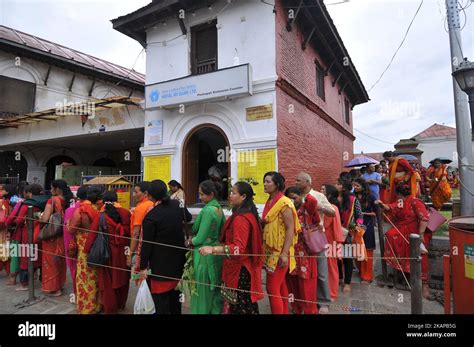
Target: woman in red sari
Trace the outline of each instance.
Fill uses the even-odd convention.
[[[339,290],[339,277],[338,260],[337,249],[343,245],[345,239],[342,232],[342,227],[339,209],[340,208],[340,204],[338,200],[339,193],[336,187],[331,185],[326,184],[322,186],[321,191],[327,198],[336,212],[334,217],[324,217],[324,226],[327,239],[332,251],[330,257],[328,254],[328,272],[331,301],[335,301],[337,299]]]
[[[317,303],[312,304],[304,301],[308,301],[317,302],[317,262],[315,257],[310,258],[310,253],[305,243],[303,234],[306,228],[317,226],[318,230],[313,232],[323,232],[319,222],[321,222],[317,207],[317,200],[310,194],[304,195],[300,189],[296,187],[289,187],[285,192],[286,196],[293,200],[301,226],[303,233],[299,233],[297,244],[294,246],[296,258],[296,267],[293,272],[287,274],[286,280],[289,292],[293,294],[295,299],[291,304],[294,313],[299,314],[318,314]]]
[[[86,200],[80,201],[79,208],[75,210],[69,223],[68,230],[75,235],[77,246],[76,292],[76,298],[77,310],[79,314],[92,314],[99,313],[102,309],[99,299],[98,276],[96,267],[87,264],[87,254],[84,250],[89,233],[94,233],[89,230],[98,230],[100,212],[99,211],[102,207],[102,197],[104,190],[102,186],[94,185],[88,188]]]
[[[10,213],[10,208],[9,199],[6,197],[8,193],[4,184],[0,184],[0,246],[2,249],[2,254],[3,254],[0,258],[0,270],[5,269],[7,276],[10,276],[10,263],[7,250],[7,244],[8,246],[7,237],[7,228],[5,222],[7,218]]]
[[[42,291],[49,296],[58,296],[62,295],[62,291],[66,280],[66,270],[65,251],[63,235],[62,234],[54,238],[42,241]],[[54,180],[51,184],[52,197],[48,201],[41,219],[42,223],[47,223],[53,213],[60,212],[64,217],[64,212],[69,206],[73,195],[65,180]]]
[[[24,250],[29,243],[28,238],[28,225],[27,221],[28,207],[32,206],[34,216],[38,216],[44,209],[48,199],[47,196],[41,195],[43,192],[43,187],[38,184],[32,184],[26,186],[24,189],[24,196],[25,200],[19,203],[18,210],[11,214],[6,221],[7,225],[15,229],[12,235],[12,239],[18,242]],[[28,257],[24,256],[20,256],[20,267],[19,272],[20,282],[20,286],[15,289],[18,291],[24,291],[28,290]],[[38,235],[40,228],[40,222],[36,220],[34,222],[34,243],[37,248],[38,246],[38,256],[33,264],[35,271],[41,268],[42,264],[42,255],[40,245],[36,241],[36,236]]]
[[[253,200],[254,193],[252,187],[247,182],[237,182],[232,188],[229,199],[233,209],[233,214],[224,225],[220,241],[222,246],[203,246],[198,251],[204,256],[215,254],[224,255],[222,274],[223,285],[227,288],[224,298],[224,313],[233,314],[259,314],[257,301],[264,298],[261,279],[263,264],[263,257],[255,256],[243,256],[243,254],[263,254],[262,239],[262,231],[257,210]]]
[[[130,271],[127,266],[126,247],[129,247],[130,229],[130,212],[117,204],[117,193],[110,191],[104,193],[103,198],[104,205],[100,212],[105,220],[107,237],[111,253],[108,263],[108,267],[97,266],[98,281],[101,301],[104,307],[105,314],[114,314],[121,310],[125,309],[129,289],[130,275]],[[85,253],[89,252],[96,239],[98,234],[91,231],[88,235],[85,247]],[[92,230],[100,230],[98,228]]]
[[[399,201],[386,205],[379,200],[375,202],[381,205],[384,210],[390,212],[391,220],[395,226],[388,230],[386,234],[385,251],[384,257],[392,259],[387,259],[387,263],[395,270],[410,273],[409,247],[409,240],[410,234],[419,234],[423,243],[422,252],[422,282],[423,296],[428,299],[429,298],[428,275],[428,259],[426,249],[430,242],[433,234],[426,228],[428,222],[429,214],[423,202],[411,195],[410,186],[404,185],[396,188]]]
[[[417,182],[416,173],[414,169],[407,160],[401,157],[397,156],[391,151],[383,152],[383,156],[389,163],[389,186],[385,194],[383,201],[388,204],[395,202],[397,199],[396,187],[399,185],[410,185],[410,191],[412,196],[416,196],[417,192]]]

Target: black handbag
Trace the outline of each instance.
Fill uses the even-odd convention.
[[[105,219],[105,214],[101,213],[99,224],[99,231],[96,239],[93,244],[87,257],[87,262],[93,265],[107,265],[110,258],[111,253],[108,241],[106,220]]]
[[[38,241],[45,241],[61,236],[63,233],[63,214],[60,212],[54,212],[55,206],[54,201],[52,201],[52,206],[53,210],[51,215],[47,224],[43,226],[38,235]]]

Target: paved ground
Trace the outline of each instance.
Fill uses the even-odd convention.
[[[379,287],[374,283],[370,285],[361,285],[357,270],[354,270],[352,289],[350,293],[340,293],[338,300],[330,305],[329,314],[410,314],[411,301],[410,292],[386,287]],[[22,306],[22,302],[28,298],[28,292],[17,292],[14,287],[7,286],[7,277],[3,271],[0,275],[0,314],[76,314],[75,305],[71,303],[72,283],[69,276],[65,289],[65,295],[55,298],[45,297],[40,294],[40,281],[35,281],[36,293],[42,300],[32,306]],[[423,300],[423,312],[429,314],[443,314],[443,307],[436,301]],[[133,306],[137,291],[135,285],[131,283],[127,307],[123,314],[133,314]],[[269,300],[266,298],[259,303],[260,313],[266,314],[270,313]],[[379,275],[381,271],[381,262],[377,259],[375,263],[375,276]],[[182,313],[189,313],[189,309],[185,303]],[[379,256],[378,252],[374,256]]]

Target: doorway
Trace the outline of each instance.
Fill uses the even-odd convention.
[[[229,142],[226,136],[222,130],[216,126],[211,124],[204,124],[193,129],[188,135],[183,145],[182,168],[182,183],[186,193],[186,202],[189,206],[200,202],[198,194],[199,183],[205,180],[210,179],[217,181],[222,185],[219,200],[227,202],[228,194],[228,188],[227,179],[230,174],[230,163],[227,161],[218,160],[218,156],[222,160],[222,151],[230,150]]]

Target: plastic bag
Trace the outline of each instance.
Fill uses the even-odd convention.
[[[139,288],[135,302],[134,307],[134,314],[155,314],[155,309],[154,302],[150,291],[148,286],[146,280],[143,280]]]

